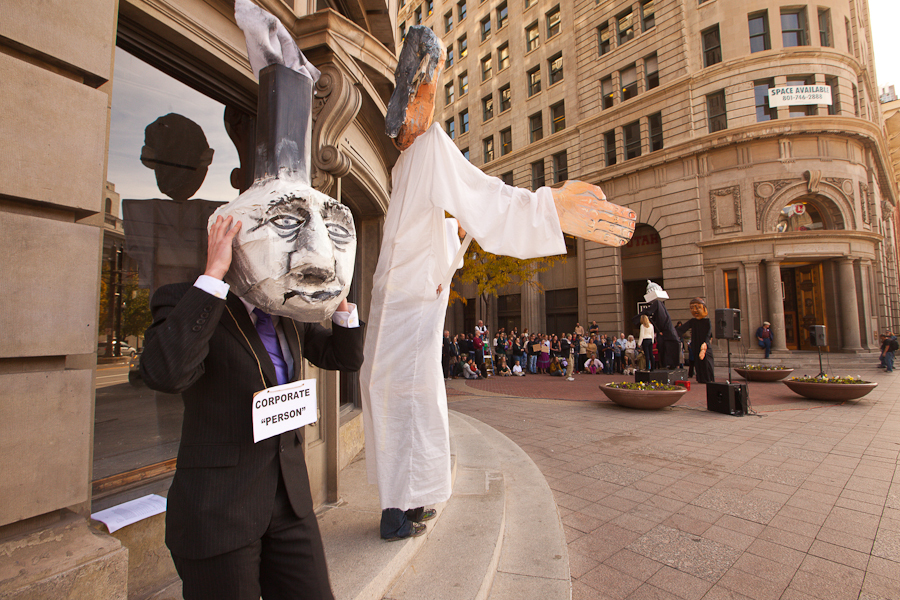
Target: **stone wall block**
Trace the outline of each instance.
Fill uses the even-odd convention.
[[[22,45],[104,80],[111,79],[111,61],[114,39],[117,2],[113,0],[80,0],[76,2],[49,2],[5,1],[0,8],[0,34]]]
[[[0,212],[0,230],[6,234],[0,238],[0,255],[14,259],[0,261],[0,305],[11,309],[0,311],[0,357],[56,356],[97,352],[97,334],[96,324],[99,301],[98,262],[100,250],[100,228]]]
[[[92,212],[101,211],[103,191],[108,96],[104,93],[0,53],[0,77],[6,89],[17,92],[0,94],[0,114],[5,115],[0,130],[0,147],[4,158],[0,162],[0,194]],[[5,9],[21,3],[5,3]],[[26,3],[22,6],[35,7],[34,3]]]
[[[67,370],[0,374],[0,387],[4,392],[4,402],[0,403],[0,470],[4,475],[4,483],[0,488],[0,526],[86,501],[90,494],[90,472],[93,381],[91,371]]]

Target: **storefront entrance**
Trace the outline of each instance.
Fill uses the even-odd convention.
[[[785,326],[786,345],[788,349],[816,351],[816,347],[810,344],[808,330],[811,325],[826,325],[824,288],[822,263],[807,263],[794,265],[782,265],[781,272]],[[828,351],[827,345],[823,350]]]
[[[645,224],[638,224],[630,242],[621,248],[623,282],[622,329],[626,334],[638,335],[640,328],[631,326],[632,318],[638,313],[637,304],[644,301],[647,285],[647,279],[657,283],[665,289],[663,277],[661,245],[660,237],[655,228]]]

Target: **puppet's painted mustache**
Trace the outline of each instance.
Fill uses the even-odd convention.
[[[311,293],[292,290],[284,294],[284,304],[291,298],[298,296],[310,302],[317,301],[321,301],[333,299],[341,294],[342,291],[339,287],[338,289],[329,291],[325,290]]]

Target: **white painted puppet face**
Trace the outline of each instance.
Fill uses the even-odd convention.
[[[268,312],[306,322],[316,322],[328,318],[347,295],[352,278],[356,251],[356,231],[350,208],[307,186],[288,188],[275,179],[272,188],[252,188],[234,202],[235,206],[228,212],[243,222],[242,230],[235,240],[233,263],[225,279],[239,296]],[[257,198],[243,198],[249,195]]]

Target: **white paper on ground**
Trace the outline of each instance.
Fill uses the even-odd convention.
[[[91,518],[106,524],[110,534],[126,526],[156,515],[166,511],[167,499],[158,495],[149,495],[92,514]]]

